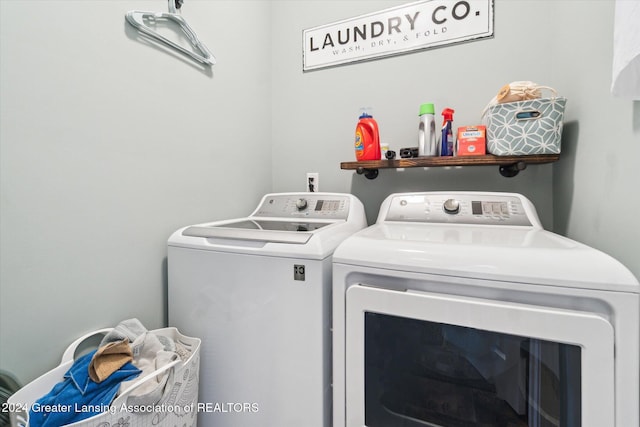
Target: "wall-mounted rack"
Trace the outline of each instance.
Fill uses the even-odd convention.
[[[356,170],[357,174],[362,174],[369,179],[375,179],[378,175],[378,169],[399,168],[430,167],[463,166],[495,165],[499,166],[499,171],[502,176],[507,177],[511,177],[515,176],[529,164],[541,164],[554,162],[559,160],[559,154],[544,155],[508,156],[481,155],[475,156],[431,157],[424,157],[404,158],[388,160],[354,161],[341,163],[341,169],[346,170]]]

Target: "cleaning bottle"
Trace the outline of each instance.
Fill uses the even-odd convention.
[[[381,160],[380,142],[378,125],[374,118],[368,113],[366,109],[362,109],[356,129],[355,136],[355,146],[356,160],[360,161],[369,160]]]
[[[435,127],[434,104],[430,103],[420,105],[419,118],[420,116],[419,129],[418,154],[420,156],[437,156],[436,132]]]
[[[452,125],[454,110],[449,108],[445,108],[442,112],[443,118],[443,124],[441,138],[441,149],[440,156],[453,156],[453,147],[454,145],[452,129]]]

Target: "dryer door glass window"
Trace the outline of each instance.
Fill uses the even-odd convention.
[[[579,427],[581,423],[581,349],[577,346],[465,327],[369,312],[365,312],[365,426],[380,427],[392,425],[460,427],[561,427]]]
[[[607,319],[595,314],[516,303],[410,290],[400,291],[356,284],[348,288],[346,295],[345,373],[346,413],[347,425],[374,427],[402,426],[463,427],[597,427],[615,425],[614,400],[614,331]]]

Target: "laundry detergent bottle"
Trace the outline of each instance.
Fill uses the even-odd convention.
[[[374,118],[364,109],[363,109],[359,118],[355,133],[355,152],[357,161],[374,160],[381,160],[380,142],[378,125]]]

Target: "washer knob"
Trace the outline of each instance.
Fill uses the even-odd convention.
[[[306,199],[301,198],[296,201],[296,208],[299,210],[303,210],[308,207],[308,203]]]
[[[460,203],[458,200],[454,199],[448,199],[444,202],[443,207],[443,209],[445,213],[450,214],[455,214],[459,213],[460,209]]]

